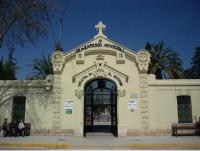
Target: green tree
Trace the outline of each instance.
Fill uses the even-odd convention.
[[[149,73],[155,74],[157,80],[158,79],[175,79],[182,78],[182,70],[183,72],[182,66],[182,62],[180,58],[179,54],[172,49],[168,47],[166,47],[164,43],[162,41],[154,44],[152,44],[148,42],[146,44],[145,49],[149,51],[151,55],[151,61],[149,67]]]
[[[31,43],[35,45],[36,41],[41,37],[45,37],[47,35],[48,15],[49,11],[50,13],[51,4],[49,1],[45,0],[1,0],[0,3],[0,49],[4,44],[11,45],[9,44],[19,45],[23,46],[28,43]]]
[[[4,80],[16,80],[16,75],[15,75],[16,73],[18,68],[17,67],[16,59],[13,57],[14,49],[15,48],[11,48],[9,51],[8,59],[5,61],[4,66]]]
[[[53,67],[51,61],[50,55],[49,54],[46,58],[43,54],[41,57],[42,58],[36,59],[33,60],[31,65],[32,71],[28,76],[28,79],[35,80],[40,80],[38,79],[42,80],[45,79],[48,74],[53,74]]]
[[[3,75],[3,56],[0,60],[0,81],[2,79]]]
[[[194,56],[192,58],[191,67],[186,69],[184,72],[184,78],[191,79],[200,79],[200,47],[196,47],[195,50]]]
[[[12,49],[9,49],[8,59],[4,61],[3,62],[3,57],[0,61],[0,80],[16,80],[16,73],[18,68],[17,65],[16,60],[13,56],[14,50],[14,48],[10,48]]]
[[[184,70],[184,78],[187,79],[194,79],[194,73],[193,68],[188,68]]]

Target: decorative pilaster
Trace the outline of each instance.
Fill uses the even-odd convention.
[[[140,118],[141,128],[145,130],[145,129],[149,129],[149,113],[148,96],[148,83],[147,76],[148,68],[150,60],[150,56],[149,52],[145,50],[142,50],[138,52],[137,59],[138,66],[139,70],[139,74],[140,82],[139,81],[140,89],[140,96],[139,100],[140,108]]]
[[[64,59],[63,54],[61,51],[56,51],[52,56],[52,61],[54,74],[53,89],[54,102],[53,103],[53,127],[56,131],[61,129],[61,75],[63,68],[63,63]]]
[[[146,129],[150,128],[149,127],[149,113],[148,98],[148,89],[147,78],[147,74],[140,74],[140,102],[139,100],[140,108],[140,112],[141,124],[141,128]]]
[[[61,102],[60,104],[61,99],[61,95],[60,82],[60,76],[61,76],[60,74],[56,74],[55,76],[54,74],[54,80],[53,89],[54,87],[53,92],[54,96],[53,109],[53,128],[58,130],[60,129],[61,121]]]

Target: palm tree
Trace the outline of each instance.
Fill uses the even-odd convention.
[[[44,80],[48,74],[53,74],[53,67],[51,61],[50,55],[47,56],[47,58],[43,55],[40,57],[42,58],[36,59],[33,60],[31,65],[32,69],[32,72],[28,75],[28,79],[33,80]]]
[[[156,75],[156,79],[164,79],[162,78],[169,79],[175,79],[182,78],[182,73],[183,69],[182,66],[182,62],[180,58],[179,54],[170,48],[165,46],[165,45],[162,41],[154,44],[150,44],[148,41],[145,47],[145,49],[149,51],[151,55],[151,61],[149,66],[149,70],[148,72]]]

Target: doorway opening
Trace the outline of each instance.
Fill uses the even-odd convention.
[[[117,125],[117,87],[115,83],[113,81],[105,79],[97,79],[92,81],[91,81],[87,84],[86,85],[84,91],[84,135],[85,137],[87,132],[102,132],[111,133],[115,136],[118,136]]]
[[[22,96],[16,96],[18,97],[14,97],[13,101],[12,116],[12,121],[16,121],[18,122],[19,120],[23,120],[21,121],[25,122],[25,109],[26,97]]]

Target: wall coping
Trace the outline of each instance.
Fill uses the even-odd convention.
[[[151,86],[200,86],[200,80],[194,79],[179,79],[173,80],[169,79],[171,80],[154,80],[148,81],[148,85]]]
[[[16,87],[18,88],[26,86],[27,87],[34,88],[32,87],[36,88],[40,88],[45,86],[46,84],[46,80],[0,80],[0,88],[3,87],[10,87],[14,88]]]

